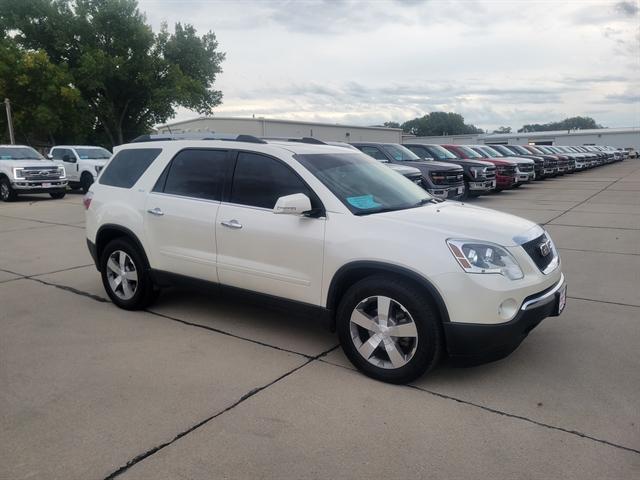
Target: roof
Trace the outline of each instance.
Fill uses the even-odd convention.
[[[253,118],[231,117],[213,117],[201,116],[190,119],[155,126],[156,130],[157,129],[181,125],[201,120],[226,120],[237,121],[260,122],[303,125],[335,127],[338,127],[354,129],[360,129],[392,131],[402,132],[402,128],[392,128],[376,126],[362,126],[316,122],[308,121],[273,119],[261,117]]]
[[[640,127],[627,127],[623,128],[613,128],[591,129],[564,130],[546,131],[526,132],[503,134],[498,133],[484,134],[480,134],[479,138],[483,139],[502,138],[533,137],[561,136],[584,135],[618,134],[630,133],[631,134],[635,133],[640,135]]]
[[[50,148],[105,148],[100,146],[94,145],[55,145]]]
[[[118,151],[125,148],[151,148],[174,147],[178,149],[190,147],[214,147],[228,149],[248,150],[252,151],[265,153],[281,151],[287,151],[296,154],[342,153],[354,153],[340,146],[322,145],[274,140],[262,143],[258,143],[229,140],[189,140],[180,139],[178,140],[169,140],[139,141],[135,143],[125,144],[114,147]]]

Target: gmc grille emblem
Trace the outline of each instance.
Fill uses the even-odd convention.
[[[538,245],[538,247],[541,255],[544,257],[548,256],[551,252],[551,245],[549,239]]]

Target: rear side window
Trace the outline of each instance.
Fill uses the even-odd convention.
[[[123,188],[131,188],[161,152],[162,150],[157,148],[141,149],[133,149],[123,150],[117,153],[110,162],[100,177],[99,183],[105,185]]]
[[[271,209],[275,206],[276,201],[280,197],[297,193],[303,193],[311,198],[313,207],[313,196],[309,189],[299,177],[287,166],[271,158],[257,154],[241,152],[238,157],[235,169],[230,201],[237,204],[266,208]]]
[[[228,164],[228,158],[227,151],[190,149],[179,152],[172,161],[166,172],[166,180],[161,176],[154,190],[170,194],[217,201],[221,199],[223,185]]]

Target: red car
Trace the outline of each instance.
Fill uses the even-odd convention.
[[[468,147],[461,145],[446,144],[442,146],[461,159],[480,159],[487,162],[493,163],[496,167],[496,186],[495,190],[499,191],[512,188],[516,183],[516,167],[512,162],[508,162],[497,158],[482,158],[479,154]]]

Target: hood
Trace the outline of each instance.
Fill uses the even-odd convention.
[[[412,167],[408,166],[404,166],[390,163],[385,163],[384,165],[401,174],[405,176],[420,175],[421,173],[419,169]]]
[[[55,162],[48,160],[0,160],[0,167],[18,168],[29,167],[59,167]]]
[[[465,167],[493,167],[496,166],[492,163],[487,161],[475,159],[451,159],[444,163],[451,163],[459,165]]]
[[[418,169],[424,173],[435,171],[458,171],[462,174],[463,169],[457,165],[445,162],[433,161],[403,161],[402,164],[404,166],[408,166],[413,167]]]
[[[388,223],[391,230],[397,226],[412,227],[441,234],[445,238],[470,239],[488,241],[504,246],[516,246],[535,238],[543,233],[542,227],[526,219],[494,210],[458,202],[446,201],[441,203],[426,205],[422,207],[371,215],[370,219],[375,217],[379,221]]]

